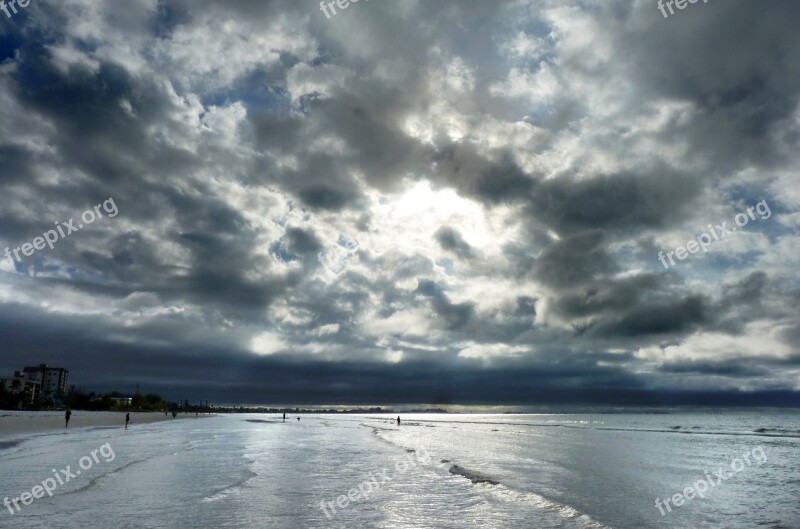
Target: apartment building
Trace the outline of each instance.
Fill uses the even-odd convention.
[[[39,394],[39,400],[43,401],[61,394],[66,393],[68,380],[69,370],[62,368],[52,368],[47,366],[47,364],[41,364],[37,366],[29,366],[24,368],[22,372],[27,382],[38,384]]]

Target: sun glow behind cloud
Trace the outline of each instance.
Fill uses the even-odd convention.
[[[378,388],[408,396],[423,371],[478,381],[469,394],[531,395],[530,387],[558,389],[565,379],[548,377],[556,365],[579,387],[626,388],[793,388],[798,359],[798,178],[800,46],[795,36],[800,3],[765,9],[753,2],[711,4],[683,21],[665,21],[652,4],[550,0],[538,2],[372,2],[328,20],[302,2],[173,2],[169,11],[153,0],[130,3],[41,0],[4,26],[10,50],[0,70],[1,248],[18,246],[97,201],[99,190],[115,197],[121,215],[15,265],[0,263],[0,321],[7,329],[0,359],[17,365],[24,354],[52,355],[91,378],[116,377],[96,369],[98,354],[153,380],[185,374],[165,374],[157,366],[193,359],[185,384],[217,377],[217,366],[230,363],[251,391],[261,392],[269,375],[304,397],[306,373],[340,378],[326,388],[355,387],[348,366],[358,363],[366,395]],[[768,199],[774,215],[666,271],[656,256],[761,199]],[[746,22],[747,34],[731,30]]]

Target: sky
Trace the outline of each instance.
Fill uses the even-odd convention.
[[[0,252],[0,375],[40,362],[70,369],[70,383],[86,391],[156,392],[170,398],[223,403],[723,405],[800,405],[800,105],[800,3],[793,0],[719,0],[659,8],[657,0],[365,0],[323,10],[317,0],[35,0],[0,17]]]

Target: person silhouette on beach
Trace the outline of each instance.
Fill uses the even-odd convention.
[[[128,429],[128,426],[130,422],[130,413],[126,413],[125,422],[125,429]]]
[[[285,423],[286,417],[286,413],[283,413],[283,420]]]
[[[401,422],[399,415],[397,418],[397,425],[399,426]]]
[[[67,428],[71,417],[71,411],[68,409],[65,413],[65,428]]]

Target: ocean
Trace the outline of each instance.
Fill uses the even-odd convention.
[[[400,426],[391,415],[294,415],[284,421],[274,415],[226,415],[197,419],[191,418],[122,428],[100,427],[0,440],[0,498],[10,499],[0,514],[1,528],[389,528],[593,528],[634,529],[651,528],[800,529],[800,414],[792,411],[586,414],[402,414]],[[28,492],[27,505],[10,501]]]

